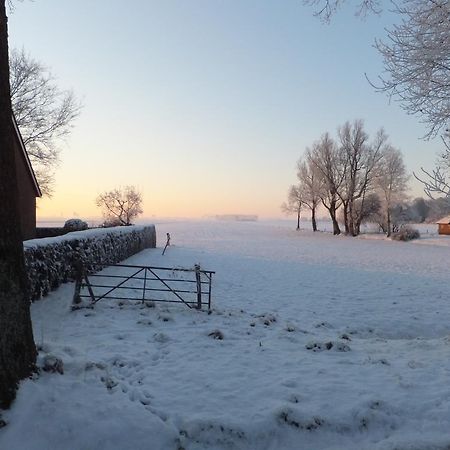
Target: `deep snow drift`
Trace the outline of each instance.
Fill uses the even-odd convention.
[[[301,449],[361,450],[366,449],[429,450],[450,448],[450,315],[448,266],[450,238],[432,236],[415,243],[394,242],[383,239],[336,237],[326,233],[296,232],[281,223],[164,222],[157,225],[160,248],[165,242],[165,232],[171,232],[173,244],[162,257],[161,248],[147,250],[127,260],[131,264],[193,267],[195,263],[217,272],[213,282],[213,313],[190,310],[182,305],[152,307],[102,300],[91,310],[69,311],[74,284],[67,284],[32,306],[33,325],[41,359],[51,353],[64,361],[64,375],[41,373],[37,379],[23,382],[13,408],[2,416],[9,424],[0,430],[1,450],[86,450]],[[208,336],[212,331],[221,331],[223,340]]]

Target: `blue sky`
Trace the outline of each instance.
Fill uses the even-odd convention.
[[[374,81],[382,69],[381,59],[373,47],[374,38],[384,36],[384,28],[396,18],[387,13],[362,20],[355,18],[351,7],[338,13],[330,25],[323,25],[301,1],[223,0],[174,0],[121,2],[114,0],[77,1],[37,0],[33,2],[17,2],[9,21],[10,46],[21,48],[50,67],[62,88],[72,88],[84,103],[84,109],[62,153],[53,199],[41,201],[39,215],[65,218],[76,214],[85,217],[99,215],[94,203],[97,193],[122,185],[134,184],[144,193],[146,216],[198,216],[223,213],[241,213],[278,216],[288,188],[295,180],[295,163],[306,148],[325,131],[335,132],[337,126],[348,120],[363,118],[370,134],[384,125],[393,145],[402,149],[409,171],[432,166],[440,147],[438,140],[429,142],[420,140],[425,131],[418,118],[409,116],[394,102],[374,91],[365,78],[365,72]],[[412,182],[413,194],[421,194],[420,186]]]

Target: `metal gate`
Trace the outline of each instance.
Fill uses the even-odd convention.
[[[83,299],[88,299],[90,307],[94,305],[101,300],[120,300],[137,301],[142,303],[151,302],[182,303],[189,308],[201,309],[207,306],[208,311],[211,307],[212,287],[212,277],[215,272],[201,269],[199,265],[195,265],[193,269],[160,267],[117,264],[106,268],[100,273],[88,275],[83,268],[79,268],[75,286],[73,304],[74,310],[84,304]]]

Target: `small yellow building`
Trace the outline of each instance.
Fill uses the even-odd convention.
[[[450,235],[450,216],[447,216],[443,218],[436,222],[438,225],[438,233],[441,235]]]

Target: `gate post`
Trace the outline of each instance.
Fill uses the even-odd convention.
[[[193,267],[195,268],[196,281],[197,289],[197,309],[200,310],[202,309],[202,292],[201,279],[200,266],[201,265],[197,264]]]
[[[76,257],[74,260],[73,264],[75,277],[75,288],[72,303],[72,309],[76,309],[77,307],[81,302],[80,292],[82,283],[83,269],[83,265],[81,259],[82,258]]]

